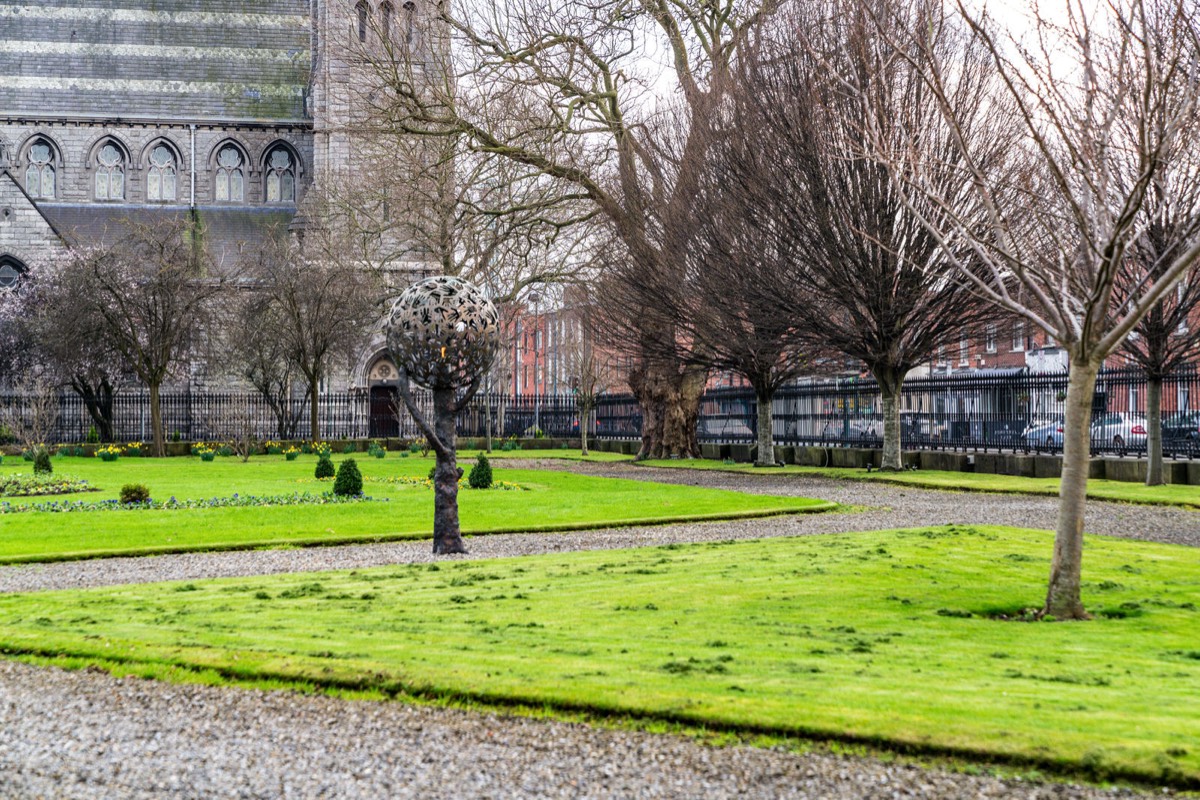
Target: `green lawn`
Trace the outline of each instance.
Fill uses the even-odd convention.
[[[1056,478],[1032,478],[982,473],[922,470],[899,473],[890,473],[849,468],[794,466],[756,468],[750,464],[732,464],[706,459],[686,460],[646,460],[639,464],[655,467],[723,471],[759,475],[792,475],[881,482],[931,489],[1058,496],[1060,481]],[[1171,505],[1200,509],[1200,487],[1183,485],[1147,486],[1142,484],[1092,478],[1088,483],[1088,496],[1093,499],[1156,505]]]
[[[358,458],[368,495],[389,500],[349,505],[229,508],[161,511],[115,511],[57,514],[34,512],[0,516],[0,563],[287,545],[303,545],[431,537],[433,490],[425,487],[372,482],[371,478],[427,475],[433,459],[390,457],[386,459]],[[459,494],[463,532],[545,531],[703,519],[719,519],[833,509],[832,503],[802,498],[766,497],[719,490],[582,476],[559,472],[496,468],[495,479],[519,484],[528,491],[464,490]],[[331,484],[312,480],[316,457],[308,456],[289,463],[278,457],[254,458],[248,464],[228,457],[207,464],[194,458],[154,459],[124,458],[112,463],[86,458],[54,459],[56,474],[85,478],[102,491],[51,498],[5,498],[14,505],[59,500],[93,500],[115,498],[124,483],[139,482],[149,486],[153,499],[285,494],[329,491]],[[0,472],[29,471],[28,464],[7,458]],[[463,458],[463,466],[469,469],[474,458]]]
[[[368,570],[0,596],[0,648],[10,655],[70,656],[74,662],[120,663],[137,674],[171,675],[170,665],[214,671],[228,678],[294,681],[301,684],[618,714],[723,729],[842,739],[912,750],[1031,764],[1102,777],[1130,777],[1200,787],[1200,568],[1196,549],[1088,537],[1083,598],[1097,618],[1087,623],[1001,622],[995,615],[1041,604],[1052,544],[1050,533],[1012,528],[938,528],[380,568]]]

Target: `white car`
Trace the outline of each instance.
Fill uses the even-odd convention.
[[[1110,447],[1122,454],[1128,450],[1145,450],[1147,435],[1146,419],[1144,415],[1126,412],[1095,412],[1091,426],[1091,438],[1093,446],[1099,449]]]

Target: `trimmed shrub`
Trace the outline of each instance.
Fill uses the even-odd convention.
[[[428,475],[428,479],[431,481],[435,480],[436,471],[437,467],[435,465],[430,468]]]
[[[85,442],[89,444],[95,444],[99,443],[99,435],[95,425],[89,427],[89,429],[85,439]]]
[[[147,486],[140,484],[124,484],[120,490],[120,502],[127,505],[132,504],[141,504],[150,501],[150,492]]]
[[[354,459],[350,457],[341,463],[337,471],[333,489],[334,496],[361,496],[363,489],[363,481],[361,473]]]
[[[33,462],[33,470],[35,474],[53,474],[53,468],[49,453],[47,449],[43,447],[39,447],[34,453]]]
[[[474,489],[487,489],[491,487],[493,483],[493,478],[492,469],[489,461],[483,453],[479,453],[477,457],[477,463],[471,470],[468,477],[469,486]]]
[[[319,479],[333,477],[335,476],[335,469],[332,461],[328,453],[323,453],[319,456],[315,471],[315,477]]]
[[[344,445],[342,453],[347,454],[351,454],[356,452],[357,448],[356,443],[349,442]]]

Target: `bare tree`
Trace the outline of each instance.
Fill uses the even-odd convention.
[[[294,439],[306,405],[294,402],[300,372],[287,351],[285,338],[280,333],[283,326],[280,310],[269,294],[251,290],[232,293],[225,333],[224,349],[226,366],[231,367],[256,390],[271,411],[275,421],[275,435],[282,440]]]
[[[149,390],[154,455],[165,456],[165,440],[159,391],[172,372],[195,351],[218,296],[224,290],[226,278],[213,276],[206,253],[202,248],[203,234],[192,221],[183,218],[153,226],[126,221],[122,237],[110,246],[79,247],[72,251],[55,284],[75,299],[78,315],[94,318],[100,332],[121,359]]]
[[[600,396],[614,389],[617,379],[611,356],[598,346],[599,337],[596,328],[603,316],[599,313],[594,297],[584,297],[581,302],[576,292],[576,301],[569,306],[571,312],[568,317],[569,336],[563,345],[563,354],[565,373],[574,397],[579,420],[582,456],[588,455],[591,418],[597,407]]]
[[[1200,57],[1195,3],[1184,0],[1119,0],[1095,5],[1078,0],[1061,5],[1061,18],[1051,19],[1035,7],[1032,25],[1023,37],[1002,34],[994,19],[971,13],[960,1],[957,14],[985,53],[996,84],[974,98],[955,95],[952,77],[961,66],[939,53],[929,32],[947,24],[940,4],[910,0],[925,16],[907,37],[900,26],[887,26],[899,57],[921,72],[926,86],[936,97],[962,166],[962,181],[947,183],[939,166],[917,149],[903,155],[879,141],[894,177],[905,189],[907,205],[937,238],[956,268],[949,279],[962,281],[991,302],[1043,329],[1069,352],[1070,372],[1065,412],[1063,469],[1054,553],[1044,613],[1057,618],[1086,619],[1080,589],[1091,408],[1096,379],[1103,362],[1200,259],[1200,241],[1162,246],[1144,278],[1122,296],[1117,292],[1118,277],[1146,227],[1148,195],[1172,159],[1196,152]],[[1015,123],[1026,158],[1018,170],[997,170],[988,165],[989,139],[976,137],[973,124],[982,103],[992,124]],[[1175,180],[1174,191],[1189,198],[1200,191],[1200,180]],[[963,213],[963,194],[970,197],[969,211]]]
[[[655,329],[674,332],[655,341],[664,356],[709,370],[729,371],[744,377],[754,389],[758,412],[756,466],[775,466],[772,405],[776,390],[809,367],[808,344],[796,313],[808,305],[801,285],[786,278],[807,256],[796,237],[780,235],[778,227],[790,212],[786,193],[763,190],[767,183],[778,183],[781,152],[763,144],[764,137],[753,94],[756,88],[743,80],[729,92],[717,120],[710,121],[706,131],[662,139],[681,141],[708,137],[699,160],[683,160],[678,153],[665,153],[661,171],[682,170],[691,173],[685,180],[693,189],[690,204],[680,204],[659,213],[664,231],[670,232],[681,266],[672,263],[665,271],[652,271],[631,260],[617,259],[609,268],[603,292],[608,305],[617,309],[639,308],[636,318],[617,311],[604,322],[610,336],[626,343],[641,340],[646,354],[645,318],[658,317]]]
[[[59,391],[46,377],[29,377],[17,383],[14,387],[15,393],[9,402],[0,408],[0,426],[7,430],[9,435],[20,444],[23,451],[43,460],[47,457],[47,445],[60,417]]]
[[[628,258],[658,272],[681,266],[653,218],[658,209],[690,203],[692,188],[655,169],[651,129],[643,124],[653,114],[654,78],[646,72],[644,55],[652,48],[666,54],[690,128],[702,129],[729,87],[735,55],[772,1],[700,3],[606,0],[590,4],[507,0],[497,3],[474,1],[441,4],[429,36],[446,44],[423,54],[415,68],[411,52],[365,53],[362,58],[373,65],[380,114],[391,130],[426,137],[463,137],[473,151],[494,155],[523,166],[544,181],[565,186],[561,191],[589,203],[607,222]],[[647,349],[630,381],[645,411],[645,436],[640,456],[696,455],[695,421],[705,370],[652,354],[660,341],[675,338],[675,331],[656,329],[662,318],[643,316]],[[684,158],[698,157],[699,138],[679,149]]]
[[[878,383],[884,412],[882,470],[901,470],[900,396],[905,375],[932,354],[939,342],[982,328],[990,309],[964,281],[947,281],[942,244],[907,206],[888,171],[889,158],[899,152],[922,159],[924,179],[941,188],[960,184],[963,164],[934,94],[926,89],[921,70],[922,54],[910,48],[908,61],[897,57],[888,42],[919,23],[918,7],[885,0],[830,0],[820,3],[789,3],[744,61],[747,108],[742,126],[762,152],[735,181],[757,213],[764,236],[778,241],[773,247],[787,256],[776,277],[781,296],[798,298],[792,320],[820,352],[835,351],[862,362]],[[967,104],[986,84],[987,67],[967,38],[948,26],[937,26],[921,44],[942,61],[957,64],[953,75],[944,78],[944,89],[959,110],[959,126],[972,134],[980,169],[996,175],[1008,141],[984,126],[986,108]],[[948,197],[964,220],[968,212],[961,198]]]
[[[94,425],[100,441],[114,442],[114,401],[128,371],[111,337],[106,334],[105,321],[84,298],[78,297],[76,292],[88,289],[90,284],[76,280],[69,271],[49,269],[40,272],[37,280],[21,294],[20,313],[27,337],[26,346],[49,376],[60,385],[66,385],[80,397]]]
[[[269,352],[277,352],[302,376],[307,390],[309,410],[309,435],[314,440],[320,439],[319,400],[321,384],[335,358],[350,363],[381,318],[380,304],[383,293],[379,274],[355,260],[340,260],[329,256],[338,252],[336,235],[322,230],[308,232],[305,244],[312,248],[303,250],[290,241],[270,239],[249,257],[245,270],[246,283],[258,296],[258,308],[263,316],[257,323],[252,316],[244,319],[245,324],[260,325],[269,321],[273,342],[261,343]],[[280,374],[275,367],[269,380],[273,392],[282,392]],[[265,371],[260,377],[267,380]]]
[[[1122,353],[1143,370],[1147,378],[1147,485],[1163,485],[1162,393],[1164,378],[1200,358],[1200,325],[1195,317],[1200,305],[1200,269],[1190,269],[1180,283],[1146,314],[1121,345]],[[1128,295],[1155,281],[1173,260],[1167,249],[1179,250],[1195,240],[1200,233],[1200,192],[1176,189],[1175,182],[1193,183],[1200,179],[1200,159],[1192,157],[1168,160],[1147,195],[1141,234],[1132,247],[1116,282],[1117,307],[1121,306]]]

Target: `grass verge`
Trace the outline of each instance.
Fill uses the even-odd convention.
[[[433,459],[359,459],[369,495],[390,501],[330,506],[278,506],[173,510],[131,510],[63,513],[31,512],[0,516],[0,564],[284,546],[311,546],[427,538],[431,536],[433,495],[429,487],[369,481],[373,478],[426,476]],[[822,500],[741,494],[737,492],[585,476],[552,471],[496,469],[495,479],[521,484],[527,491],[461,491],[460,498],[461,525],[467,535],[519,532],[552,532],[618,526],[730,519],[831,510],[837,506]],[[315,460],[290,462],[275,458],[204,463],[196,459],[125,459],[108,464],[92,459],[56,459],[60,472],[87,479],[101,490],[87,496],[89,500],[115,498],[124,482],[146,483],[156,499],[225,496],[235,493],[265,495],[330,489],[311,478]]]
[[[842,741],[917,753],[939,754],[1200,789],[1200,722],[1193,703],[1200,690],[1200,652],[1196,648],[1200,585],[1194,549],[1089,537],[1085,601],[1098,618],[1085,624],[1022,623],[997,620],[1039,602],[1048,568],[1051,536],[1039,531],[953,527],[438,564],[0,597],[0,649],[9,654],[103,660],[170,679],[172,669],[198,671],[223,681],[272,681],[381,696],[413,696],[638,719],[738,733]]]
[[[1046,496],[1058,496],[1060,481],[1056,478],[1032,478],[982,473],[925,470],[891,473],[849,468],[794,466],[757,468],[750,464],[732,464],[706,459],[686,460],[649,460],[637,463],[643,466],[721,471],[755,475],[791,475],[877,482],[929,489]],[[1141,504],[1174,506],[1200,510],[1200,487],[1183,485],[1147,486],[1140,484],[1102,479],[1091,479],[1088,483],[1088,495],[1090,499]]]

